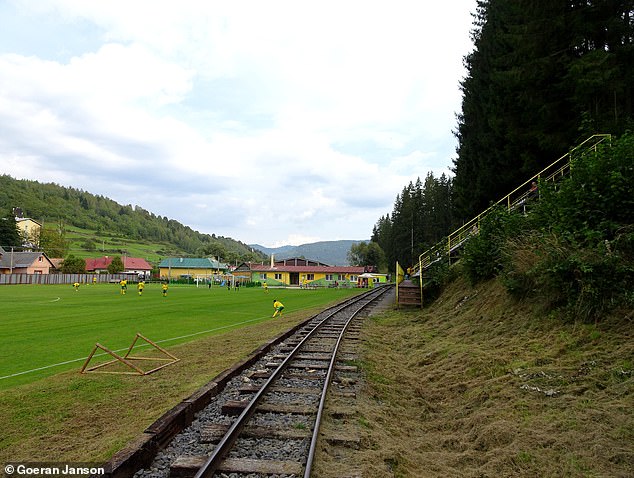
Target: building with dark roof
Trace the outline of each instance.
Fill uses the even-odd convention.
[[[0,247],[0,274],[49,274],[54,265],[44,252],[21,252],[7,251]]]

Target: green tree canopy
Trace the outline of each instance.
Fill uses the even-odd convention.
[[[452,188],[452,180],[443,174],[440,178],[434,177],[433,173],[428,173],[423,183],[420,178],[415,182],[410,182],[396,198],[391,215],[381,217],[374,227],[371,240],[378,245],[384,254],[388,270],[392,270],[397,260],[401,265],[409,266],[417,262],[419,254],[440,240],[452,230],[453,224],[452,202],[451,198]]]
[[[9,247],[20,247],[22,243],[22,239],[13,214],[9,214],[3,217],[0,217],[0,246],[5,248]]]
[[[68,251],[69,245],[65,235],[65,230],[61,227],[57,225],[52,226],[44,225],[41,230],[40,235],[40,246],[45,253],[50,257],[64,257]]]
[[[123,262],[120,256],[115,256],[110,263],[107,268],[109,273],[113,274],[122,272],[125,270]]]
[[[631,127],[634,104],[632,100],[634,84],[634,10],[632,0],[585,0],[479,0],[475,17],[475,28],[472,35],[475,49],[464,59],[468,74],[461,83],[463,98],[456,131],[458,156],[454,161],[454,201],[461,219],[470,219],[565,153],[570,146],[576,145],[594,133],[620,134]]]
[[[61,272],[66,274],[73,273],[86,273],[86,263],[84,259],[70,255],[61,263]]]
[[[380,246],[375,242],[369,241],[371,242],[362,242],[352,245],[347,255],[348,262],[352,265],[357,266],[374,266],[381,270],[385,270],[386,262],[384,253]]]

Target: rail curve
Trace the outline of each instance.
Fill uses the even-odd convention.
[[[361,294],[323,311],[308,320],[294,333],[275,346],[262,352],[251,365],[232,377],[218,394],[185,425],[169,432],[169,439],[161,443],[151,461],[146,460],[142,467],[133,470],[131,465],[118,467],[125,474],[113,472],[110,477],[131,476],[138,478],[193,477],[229,476],[234,477],[275,475],[310,477],[329,384],[335,375],[353,371],[356,367],[345,363],[352,358],[341,354],[340,346],[353,320],[373,306],[387,293],[394,290],[393,286],[383,286]]]

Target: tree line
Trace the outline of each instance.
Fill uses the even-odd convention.
[[[429,173],[424,182],[409,183],[396,198],[392,213],[380,218],[374,227],[372,239],[383,251],[387,268],[393,268],[396,260],[405,265],[413,264],[420,253],[564,154],[571,148],[595,133],[611,133],[616,137],[632,129],[634,73],[634,0],[478,0],[471,36],[475,48],[463,59],[468,73],[461,82],[462,104],[454,133],[458,143],[452,169],[453,177],[436,178]]]
[[[15,179],[8,175],[0,175],[0,203],[4,210],[0,211],[0,217],[4,218],[0,228],[0,245],[21,245],[22,239],[15,237],[15,222],[12,211],[13,207],[19,207],[31,218],[43,224],[39,245],[50,257],[65,257],[68,252],[68,243],[65,239],[65,224],[101,233],[115,234],[135,240],[169,243],[188,254],[202,256],[212,256],[221,257],[223,261],[248,260],[259,261],[265,259],[264,255],[258,251],[252,251],[248,245],[227,237],[205,234],[195,231],[173,219],[154,214],[138,206],[122,205],[106,197],[94,195],[84,191],[51,183],[41,183],[37,181]]]

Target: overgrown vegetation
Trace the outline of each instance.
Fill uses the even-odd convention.
[[[488,215],[482,223],[479,233],[466,243],[463,259],[463,267],[472,284],[497,276],[502,277],[508,291],[518,299],[539,300],[546,310],[560,310],[566,316],[595,321],[616,307],[634,304],[634,157],[634,135],[626,134],[614,140],[612,146],[605,146],[573,162],[570,177],[561,181],[540,184],[540,200],[528,205],[526,209],[508,211],[502,208]]]

